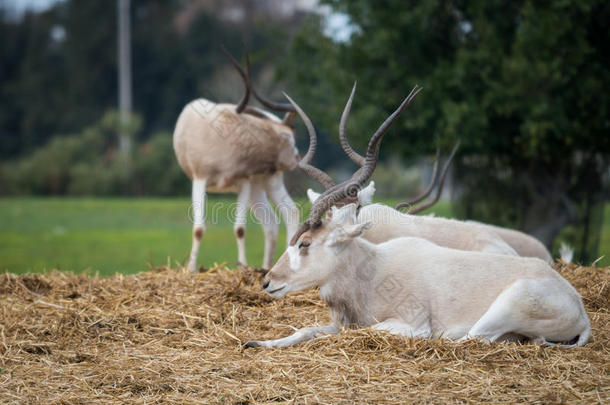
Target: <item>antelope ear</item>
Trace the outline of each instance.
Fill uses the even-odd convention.
[[[372,223],[368,220],[367,222],[359,224],[341,226],[334,230],[332,232],[329,236],[326,243],[329,246],[334,247],[342,245],[352,240],[357,237],[361,236],[363,232],[371,227]]]
[[[374,194],[376,190],[375,187],[375,182],[371,181],[368,186],[358,192],[358,200],[361,206],[362,205],[367,205],[371,203],[372,203]]]
[[[308,188],[307,193],[308,198],[312,204],[319,198],[321,194],[316,192],[311,189],[309,189]]]
[[[352,224],[356,222],[356,216],[357,208],[356,204],[351,203],[340,208],[334,207],[334,205],[331,209],[331,214],[332,222],[339,225]]]
[[[368,221],[367,222],[351,225],[344,227],[346,233],[350,238],[354,238],[362,235],[363,232],[371,228],[372,226],[372,222]]]

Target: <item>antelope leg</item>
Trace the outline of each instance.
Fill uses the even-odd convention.
[[[320,337],[321,336],[329,334],[336,334],[340,331],[333,325],[327,325],[328,326],[302,328],[298,330],[293,334],[287,337],[273,340],[259,341],[250,341],[245,344],[246,347],[264,347],[268,348],[281,347],[287,347],[291,346]]]

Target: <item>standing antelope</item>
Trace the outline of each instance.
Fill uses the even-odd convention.
[[[441,246],[462,250],[477,251],[527,257],[536,257],[551,263],[552,258],[545,246],[535,238],[522,232],[477,222],[465,221],[435,217],[413,215],[435,204],[439,199],[448,168],[458,148],[459,143],[454,147],[441,172],[436,193],[433,199],[418,206],[412,206],[427,198],[432,192],[436,179],[440,151],[437,149],[431,182],[423,194],[411,200],[399,204],[394,208],[381,204],[370,204],[375,190],[373,182],[359,192],[356,199],[348,199],[338,202],[339,206],[346,203],[357,202],[362,208],[358,210],[358,217],[361,222],[372,221],[372,227],[364,233],[363,237],[374,243],[384,242],[397,237],[406,236],[420,237],[431,241]],[[345,152],[352,161],[361,167],[365,165],[365,158],[352,149],[347,140],[345,128],[356,88],[355,84],[342,114],[339,129],[340,142]],[[302,109],[296,108],[303,121],[310,122],[306,124],[311,140],[316,138],[315,129]],[[336,185],[327,174],[314,176],[327,190]],[[311,189],[306,193],[313,204],[320,195]],[[399,211],[406,207],[410,208],[405,215]]]
[[[264,278],[263,287],[273,298],[280,298],[291,292],[320,287],[320,296],[328,304],[333,325],[300,329],[290,336],[273,340],[247,342],[246,347],[281,347],[290,346],[327,334],[338,333],[341,328],[359,326],[369,327],[411,337],[444,337],[452,339],[480,338],[489,341],[519,340],[524,338],[538,344],[558,342],[581,346],[587,343],[590,333],[590,324],[580,296],[570,284],[542,260],[478,252],[469,252],[441,247],[421,238],[401,237],[379,244],[372,243],[361,236],[371,226],[371,222],[362,222],[357,217],[357,207],[354,203],[336,209],[336,203],[354,197],[373,173],[378,157],[379,144],[386,130],[414,96],[413,91],[375,133],[369,142],[363,166],[348,180],[327,190],[314,203],[309,217],[301,226],[290,242],[290,246]],[[330,209],[332,214],[323,221],[322,216]]]
[[[201,98],[186,104],[177,121],[173,137],[174,148],[179,164],[192,182],[193,220],[193,239],[188,265],[191,270],[196,270],[199,246],[205,230],[204,212],[206,192],[237,192],[237,205],[234,232],[237,240],[238,261],[246,266],[245,227],[248,207],[262,225],[265,237],[263,268],[270,268],[273,260],[278,230],[278,219],[268,200],[268,195],[278,209],[286,225],[288,240],[299,224],[299,212],[283,184],[283,171],[295,169],[298,163],[298,152],[295,146],[293,122],[295,110],[288,104],[275,103],[272,108],[287,112],[283,120],[266,111],[247,106],[251,90],[249,63],[246,55],[247,73],[243,70],[237,61],[223,49],[245,83],[245,93],[238,105],[217,103]],[[266,105],[271,103],[253,91],[256,97]]]

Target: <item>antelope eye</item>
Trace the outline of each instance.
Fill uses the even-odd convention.
[[[301,242],[298,247],[300,248],[298,249],[309,247],[310,245],[310,243],[308,242]]]

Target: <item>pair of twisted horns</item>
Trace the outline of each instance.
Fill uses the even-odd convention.
[[[435,160],[433,168],[432,180],[426,190],[420,195],[413,199],[402,202],[396,205],[395,209],[400,210],[408,207],[407,213],[412,214],[418,213],[434,205],[440,198],[449,166],[459,147],[460,143],[459,140],[455,145],[444,166],[440,175],[437,191],[433,199],[425,203],[418,206],[413,206],[429,196],[433,189],[437,178],[438,164],[440,156],[440,148],[437,148]],[[339,133],[340,143],[344,151],[353,162],[362,167],[366,159],[356,152],[349,143],[346,136],[346,127],[347,119],[349,115],[356,86],[355,83],[350,96],[340,120]]]
[[[377,164],[381,140],[388,129],[402,112],[413,100],[422,88],[416,85],[398,107],[379,127],[369,140],[365,157],[362,157],[362,165],[352,176],[349,180],[336,185],[328,175],[316,168],[327,178],[323,181],[318,180],[325,186],[326,190],[315,202],[312,206],[309,218],[303,222],[291,240],[290,245],[295,245],[300,236],[308,230],[320,226],[322,217],[326,211],[339,202],[348,199],[354,199],[363,186],[372,176]],[[285,95],[293,106],[307,127],[310,137],[310,146],[308,152],[302,160],[300,165],[305,164],[309,165],[315,151],[317,137],[311,121],[300,107],[291,99]],[[349,114],[356,86],[355,84],[342,116],[339,133],[344,132],[346,120]]]
[[[242,78],[244,82],[246,90],[244,95],[236,108],[237,113],[243,112],[249,100],[251,92],[258,101],[266,107],[275,110],[287,112],[282,122],[287,125],[291,125],[298,111],[307,129],[310,137],[309,147],[308,151],[298,164],[299,168],[319,182],[327,189],[335,185],[334,181],[323,171],[311,165],[311,161],[315,153],[317,145],[317,136],[311,120],[307,116],[294,101],[284,93],[290,103],[281,103],[272,101],[259,94],[253,86],[251,78],[249,56],[247,52],[245,56],[246,60],[246,70],[244,70],[236,59],[228,52],[224,46],[220,46],[221,50],[227,57]]]
[[[458,141],[454,146],[446,162],[445,163],[441,172],[435,196],[429,201],[420,205],[414,206],[428,197],[431,193],[436,182],[440,152],[440,148],[437,148],[436,152],[436,156],[433,168],[432,179],[426,190],[420,195],[410,200],[399,203],[395,206],[395,210],[401,210],[408,207],[407,214],[416,214],[434,205],[440,198],[449,166],[459,147],[461,141]]]
[[[292,104],[275,102],[264,97],[254,88],[251,78],[250,63],[248,52],[245,53],[246,65],[246,70],[244,70],[238,61],[228,52],[224,46],[220,46],[222,52],[226,55],[233,66],[237,71],[244,82],[245,88],[245,92],[237,106],[236,111],[238,114],[243,112],[246,108],[251,94],[253,94],[258,101],[266,107],[273,110],[286,112],[283,121],[284,124],[291,125],[296,114],[296,111]]]

